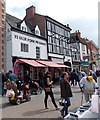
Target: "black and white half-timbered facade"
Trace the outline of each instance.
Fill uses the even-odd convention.
[[[67,26],[66,26],[62,24],[47,16],[46,17],[47,27],[47,31],[48,47],[48,53],[49,59],[58,63],[64,64],[64,62],[66,62],[70,63],[70,67],[71,65],[71,53],[70,44],[68,44],[68,42],[70,38],[70,33],[71,29],[68,24]]]
[[[71,49],[72,63],[74,69],[76,69],[76,72],[80,71],[82,68],[83,70],[82,61],[84,61],[83,57],[86,56],[87,56],[87,46],[86,42],[82,41],[82,38],[79,38],[77,32],[73,33],[71,33],[69,42]]]

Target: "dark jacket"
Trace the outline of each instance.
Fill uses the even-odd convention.
[[[31,82],[31,79],[29,75],[27,74],[25,75],[24,76],[24,81],[27,85],[28,84]]]
[[[68,83],[64,80],[63,79],[60,83],[61,94],[61,98],[73,97],[71,96],[73,96],[72,93],[71,88],[69,84],[70,83]]]
[[[72,72],[70,78],[71,76],[71,80],[76,80],[76,76],[77,76],[75,72]]]

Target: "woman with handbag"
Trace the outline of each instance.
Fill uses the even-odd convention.
[[[49,95],[51,98],[52,102],[54,105],[57,111],[59,109],[55,101],[54,96],[52,90],[52,85],[53,81],[51,79],[51,72],[47,72],[45,76],[44,84],[45,84],[44,90],[45,92],[45,100],[44,98],[45,109],[48,109],[47,104],[47,100]]]
[[[63,100],[64,98],[66,102],[60,112],[61,112],[61,114],[64,118],[68,113],[68,108],[71,104],[70,103],[70,97],[74,96],[72,94],[72,93],[70,85],[68,73],[67,72],[63,72],[61,76],[62,81],[61,79],[60,82],[61,97]]]

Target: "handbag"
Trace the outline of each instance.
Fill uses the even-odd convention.
[[[44,89],[46,92],[50,92],[51,90],[51,88],[49,86],[48,88],[44,88]]]
[[[63,98],[62,97],[60,101],[59,99],[59,105],[63,106],[67,106],[68,104],[67,100],[66,100]]]

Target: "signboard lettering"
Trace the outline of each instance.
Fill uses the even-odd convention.
[[[34,43],[42,45],[47,45],[45,43],[41,42],[28,38],[16,35],[14,35],[14,38],[17,39],[25,41]]]

